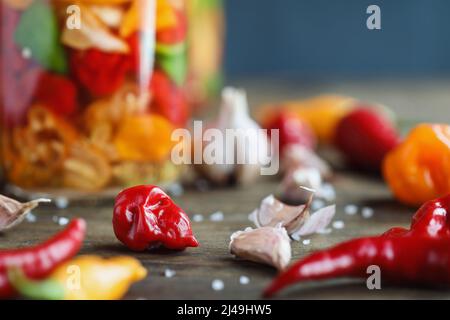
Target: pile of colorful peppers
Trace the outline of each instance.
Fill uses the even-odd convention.
[[[350,166],[360,170],[382,173],[385,180],[397,199],[402,203],[413,206],[418,206],[429,200],[450,193],[450,125],[444,124],[420,124],[411,130],[405,138],[401,138],[396,128],[394,120],[395,116],[391,110],[384,106],[365,103],[349,97],[325,95],[299,101],[285,102],[275,105],[266,106],[262,109],[260,117],[264,127],[271,129],[276,128],[280,129],[280,148],[293,140],[312,140],[309,133],[305,134],[305,130],[298,124],[293,128],[292,124],[301,121],[303,125],[309,126],[321,144],[334,147],[342,153]],[[298,137],[298,132],[302,132],[302,137]]]
[[[42,0],[28,1],[11,0],[0,3],[2,44],[0,77],[3,88],[0,100],[3,116],[2,133],[2,160],[8,181],[22,187],[63,187],[86,190],[96,190],[113,185],[133,185],[143,181],[165,182],[175,179],[177,170],[168,159],[172,143],[170,137],[173,128],[185,126],[190,113],[183,89],[186,76],[186,21],[183,8],[179,1],[161,0],[82,0],[77,2],[75,8],[70,9],[71,2]],[[156,8],[151,7],[156,1]]]

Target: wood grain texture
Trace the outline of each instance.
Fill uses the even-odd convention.
[[[245,188],[214,189],[203,192],[188,190],[175,200],[192,218],[193,214],[203,214],[203,222],[192,222],[194,232],[201,244],[199,248],[190,248],[182,252],[165,251],[134,253],[127,250],[115,237],[112,230],[112,201],[96,204],[70,204],[68,208],[61,210],[47,206],[42,206],[32,212],[38,217],[35,223],[24,222],[14,230],[0,235],[0,248],[7,248],[31,245],[45,239],[62,228],[52,221],[52,216],[83,217],[88,221],[88,233],[81,253],[108,256],[128,254],[137,257],[148,270],[148,278],[134,285],[125,298],[130,299],[259,299],[263,289],[277,273],[272,268],[233,258],[228,251],[229,238],[232,232],[251,226],[247,216],[260,202],[262,198],[275,191],[278,182],[272,178]],[[375,177],[369,177],[347,172],[338,172],[333,181],[337,194],[337,212],[335,220],[343,220],[346,226],[327,235],[314,235],[308,238],[312,242],[308,245],[292,241],[293,261],[312,252],[355,237],[380,234],[392,226],[407,226],[415,209],[402,206],[395,202],[383,181]],[[450,101],[448,87],[441,83],[435,88],[426,83],[424,85],[403,83],[393,86],[386,84],[342,84],[296,87],[290,84],[286,87],[283,83],[269,84],[243,81],[237,83],[249,88],[249,96],[254,105],[286,98],[304,97],[324,91],[355,95],[365,99],[376,100],[389,104],[393,103],[400,117],[410,120],[433,120],[450,121],[450,109],[442,103]],[[382,289],[371,291],[366,288],[365,281],[338,280],[294,286],[277,297],[292,299],[332,298],[343,299],[450,298],[450,292],[438,290],[392,287],[382,282]],[[360,214],[353,216],[345,215],[344,210],[345,204],[355,204],[360,207],[368,206],[374,209],[374,217],[365,220]],[[434,100],[429,101],[427,114],[418,110],[418,101],[424,101],[425,97],[431,97],[434,91]],[[212,291],[211,282],[215,279],[223,280],[225,286],[222,291]],[[210,213],[220,211],[224,212],[224,221],[214,222],[209,220]],[[176,270],[176,275],[170,279],[163,276],[165,268]],[[250,284],[240,285],[239,279],[243,275],[250,277]]]

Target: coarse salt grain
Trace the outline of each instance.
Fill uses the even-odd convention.
[[[334,229],[343,229],[345,226],[344,222],[340,220],[336,220],[338,221],[334,221],[332,225]]]
[[[164,274],[165,277],[168,278],[173,278],[171,277],[175,276],[176,272],[174,270],[170,269],[165,269]]]
[[[219,211],[216,212],[210,215],[210,220],[216,222],[223,221],[224,217],[224,216],[223,212]]]
[[[220,291],[224,289],[224,283],[223,281],[219,279],[216,279],[212,281],[211,285],[212,289],[216,291]]]
[[[368,207],[363,207],[361,211],[362,217],[367,219],[372,217],[374,213],[374,210],[372,208]]]
[[[204,218],[203,219],[203,215],[199,214],[195,214],[193,217],[193,221],[196,222],[202,222]]]
[[[69,220],[68,218],[64,217],[59,217],[58,222],[59,225],[63,226],[68,224]]]
[[[329,234],[333,231],[332,230],[331,228],[327,228],[319,230],[315,233],[322,234]]]
[[[240,284],[245,285],[249,284],[250,281],[249,277],[242,275],[241,277],[240,275],[239,282]]]
[[[311,242],[311,240],[309,239],[305,239],[302,241],[303,245],[309,245]]]
[[[53,215],[52,220],[54,223],[58,223],[59,217],[58,216],[54,216]]]
[[[69,202],[67,198],[63,197],[59,197],[55,199],[55,203],[56,207],[60,209],[64,209],[68,207]]]
[[[36,222],[37,218],[32,212],[29,212],[26,216],[25,218],[27,222],[33,223]]]
[[[351,204],[344,206],[344,210],[345,214],[350,215],[355,215],[358,211],[358,207],[355,205]]]

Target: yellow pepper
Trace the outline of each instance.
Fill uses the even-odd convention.
[[[10,270],[9,275],[9,281],[17,291],[25,297],[33,299],[66,300],[113,300],[122,298],[133,283],[143,279],[147,274],[146,270],[137,259],[131,257],[123,256],[114,257],[105,259],[98,256],[88,255],[77,257],[61,265],[52,273],[50,277],[42,281],[28,280],[21,270]]]

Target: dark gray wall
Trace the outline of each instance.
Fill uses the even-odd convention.
[[[225,67],[227,74],[232,76],[255,75],[323,76],[382,75],[445,75],[450,73],[450,0],[387,0],[383,1],[351,0],[225,0],[227,19],[227,33]],[[382,30],[371,31],[366,28],[366,9],[371,4],[378,4],[381,8]]]

